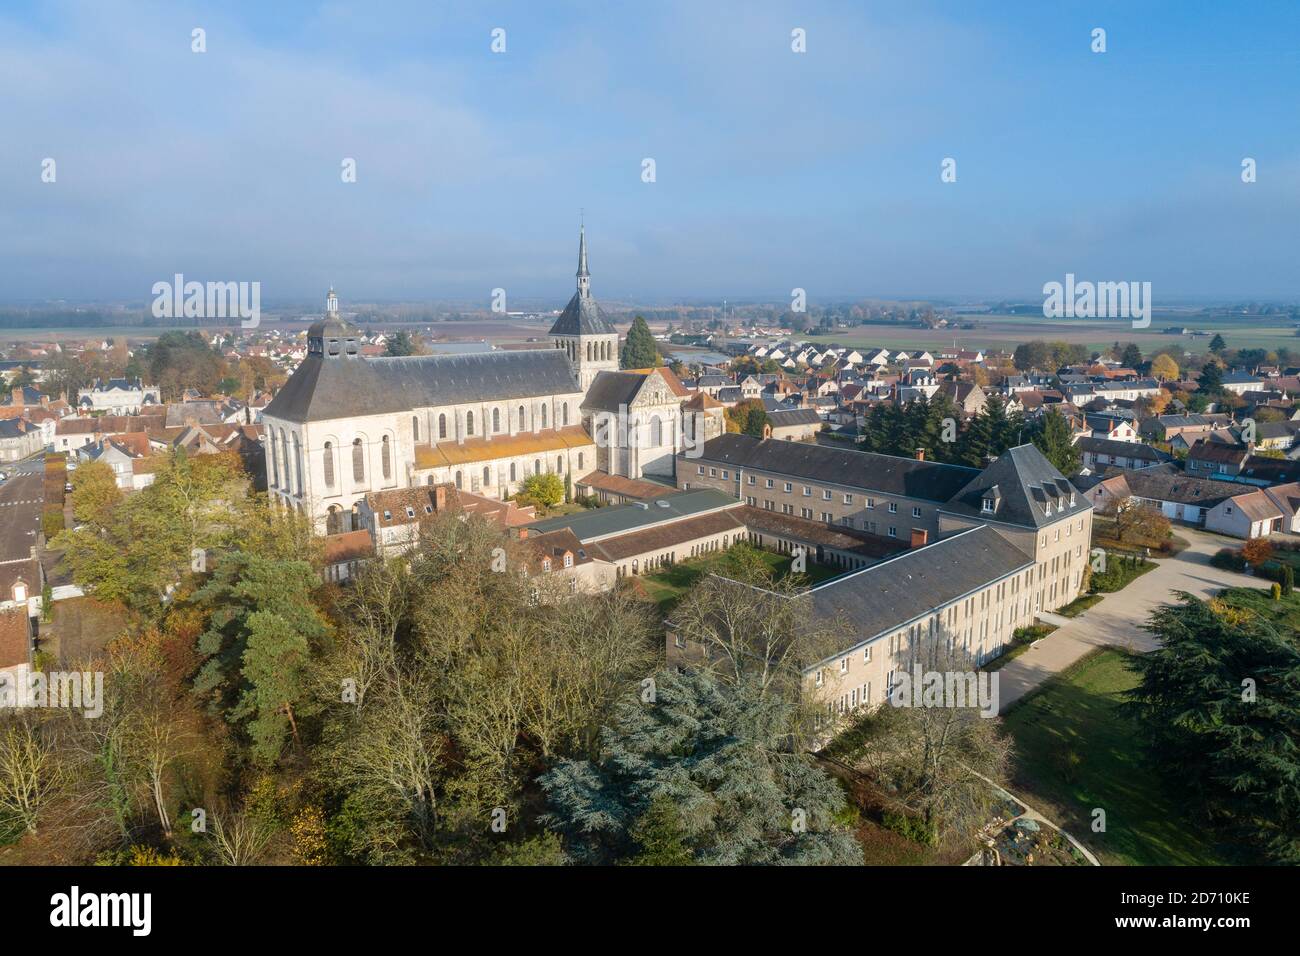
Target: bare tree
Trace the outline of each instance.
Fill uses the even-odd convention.
[[[812,613],[810,599],[790,579],[749,582],[713,575],[704,578],[677,607],[668,625],[675,635],[702,650],[703,662],[719,679],[734,683],[755,680],[764,693],[776,690],[794,699],[799,695],[802,672],[808,667],[832,655],[844,644],[845,626],[841,620],[820,618]]]
[[[35,833],[40,816],[48,798],[58,790],[63,780],[62,766],[56,755],[54,738],[38,719],[28,715],[19,715],[5,720],[0,736],[0,825]]]

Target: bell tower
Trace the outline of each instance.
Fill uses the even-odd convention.
[[[591,294],[584,226],[580,230],[580,238],[575,293],[549,333],[556,347],[565,350],[584,394],[600,371],[618,371],[618,333]]]

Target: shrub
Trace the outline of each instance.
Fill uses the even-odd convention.
[[[1282,594],[1282,586],[1276,582],[1271,585],[1271,596],[1273,601],[1280,601]]]
[[[1222,548],[1210,560],[1211,565],[1219,569],[1240,572],[1244,571],[1247,565],[1239,550],[1230,548]]]
[[[904,813],[886,812],[883,816],[882,823],[885,828],[919,844],[932,847],[937,845],[939,841],[938,827],[933,823],[927,823],[922,819]]]
[[[1252,538],[1245,543],[1241,550],[1242,557],[1248,564],[1257,569],[1270,560],[1273,555],[1272,546],[1266,538]]]
[[[523,482],[520,490],[516,496],[517,501],[536,504],[546,507],[554,506],[564,499],[565,491],[564,483],[559,476],[551,473],[543,473],[528,476]]]
[[[64,516],[62,508],[47,507],[43,512],[41,526],[47,542],[55,536],[64,530]]]

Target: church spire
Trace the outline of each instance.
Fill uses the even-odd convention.
[[[577,291],[586,297],[590,292],[590,277],[587,262],[587,252],[585,238],[585,225],[580,227],[580,237],[579,256],[577,276]]]

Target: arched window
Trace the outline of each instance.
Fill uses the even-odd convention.
[[[541,427],[544,428],[548,427],[547,405],[544,402],[541,407]]]
[[[526,427],[526,415],[525,406],[521,405],[518,408],[518,429],[523,431]]]
[[[462,478],[462,474],[460,471],[456,471],[454,478],[455,486],[458,490],[462,489],[463,485]]]
[[[412,420],[413,440],[418,443],[420,439],[420,429],[418,416],[413,416]]]
[[[438,420],[438,439],[446,439],[447,435],[447,423],[445,414],[440,414]]]
[[[352,448],[352,465],[354,481],[358,483],[364,482],[365,478],[364,457],[364,448],[362,439],[358,437],[354,440]]]
[[[510,482],[516,481],[516,463],[511,462],[509,469],[509,478]]]
[[[484,487],[488,487],[490,484],[490,467],[484,466],[482,474],[482,483]]]
[[[656,416],[652,416],[650,426],[650,447],[657,447],[663,444],[662,427],[660,419]]]
[[[561,404],[562,418],[562,425],[566,427],[569,423],[569,408],[567,402]]]
[[[492,408],[492,431],[495,433],[501,431],[500,420],[500,412],[499,408]]]
[[[582,452],[579,452],[577,456],[577,466],[579,470],[583,469],[584,465],[584,457]]]
[[[468,411],[466,414],[466,436],[474,436],[474,415],[472,411]]]
[[[269,483],[271,487],[279,487],[279,450],[273,432],[270,439],[270,453],[269,457],[270,469],[270,481]]]
[[[541,459],[535,459],[534,466],[534,474],[541,474]]]
[[[382,436],[381,447],[381,454],[382,474],[385,481],[390,480],[392,476],[392,467],[391,446],[388,435]]]
[[[332,443],[325,442],[323,452],[323,462],[324,480],[326,487],[332,489],[335,483],[334,461],[333,448]]]
[[[296,490],[300,495],[303,490],[303,473],[301,447],[299,437],[296,433],[293,437],[294,455],[294,460],[296,479]]]
[[[563,456],[557,456],[556,463],[556,471],[559,475],[563,473]]]

